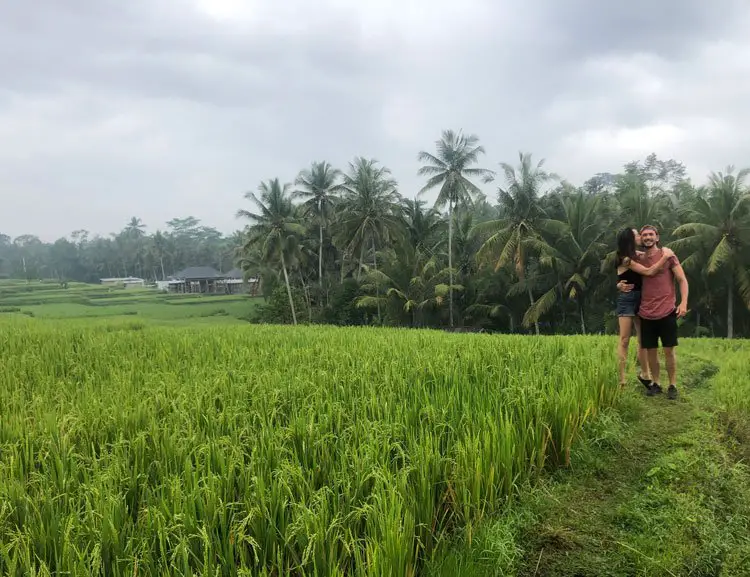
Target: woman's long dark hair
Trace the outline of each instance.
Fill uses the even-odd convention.
[[[625,258],[635,259],[636,255],[636,250],[635,233],[631,227],[628,227],[619,232],[617,239],[617,251],[616,266],[619,267],[623,262]]]

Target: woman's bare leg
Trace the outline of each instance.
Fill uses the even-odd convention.
[[[618,317],[619,329],[618,354],[619,364],[619,382],[621,386],[625,386],[626,380],[626,374],[627,356],[630,338],[632,333],[633,319],[632,317]]]
[[[651,374],[647,352],[641,345],[641,327],[640,318],[634,316],[634,321],[638,344],[638,359],[640,367],[640,377],[646,380],[651,380]]]

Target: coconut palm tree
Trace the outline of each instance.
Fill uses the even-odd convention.
[[[660,190],[650,190],[644,180],[635,174],[626,174],[617,178],[615,186],[615,196],[619,202],[620,212],[618,225],[627,226],[635,222],[639,226],[649,224],[656,226],[662,231],[666,231],[666,220],[671,202],[668,194]]]
[[[516,168],[507,163],[501,163],[506,183],[497,190],[502,213],[501,218],[479,224],[475,228],[475,234],[486,237],[477,254],[477,260],[481,263],[494,261],[496,270],[506,266],[512,266],[521,285],[526,289],[532,309],[534,307],[533,284],[527,277],[530,255],[539,253],[549,247],[540,236],[541,232],[554,236],[560,236],[567,231],[565,224],[550,218],[541,205],[540,196],[546,192],[546,185],[560,179],[553,173],[548,172],[543,168],[544,160],[532,166],[531,154],[519,153],[519,164]],[[534,324],[536,334],[539,335],[539,325],[537,320]]]
[[[423,314],[427,311],[441,308],[450,289],[460,291],[464,287],[457,285],[451,287],[447,284],[449,277],[442,255],[432,255],[407,243],[401,243],[396,247],[387,251],[383,258],[384,266],[379,270],[365,268],[366,272],[361,290],[365,294],[356,301],[356,306],[360,308],[369,308],[386,307],[390,304],[395,307],[391,310],[394,317],[408,317],[412,326],[424,325],[425,319]]]
[[[750,192],[745,184],[750,169],[744,169],[734,174],[733,166],[726,169],[726,173],[711,173],[706,191],[692,199],[691,205],[684,212],[684,220],[689,221],[678,227],[673,233],[678,239],[671,245],[676,252],[686,254],[684,266],[689,269],[702,262],[704,272],[710,276],[720,272],[727,280],[727,338],[733,338],[735,288],[746,305],[750,308],[750,272],[747,267],[747,254],[750,249]]]
[[[430,177],[419,193],[422,194],[439,186],[439,192],[435,204],[436,209],[448,205],[448,266],[450,273],[449,286],[453,285],[452,245],[453,237],[453,208],[471,203],[472,196],[481,194],[481,190],[470,179],[479,179],[488,183],[495,174],[487,169],[474,167],[479,161],[479,157],[486,152],[478,143],[479,139],[474,135],[465,136],[459,130],[458,134],[452,130],[443,130],[441,139],[436,142],[436,155],[422,150],[418,155],[418,160],[424,164],[418,171],[418,175]],[[449,323],[453,328],[453,295],[451,290],[449,297]]]
[[[590,284],[599,269],[600,262],[606,251],[607,245],[602,241],[606,230],[601,226],[599,207],[602,197],[579,190],[573,194],[563,196],[559,198],[562,214],[562,221],[566,226],[566,230],[560,235],[561,230],[555,230],[552,236],[544,230],[539,234],[544,242],[539,244],[540,252],[539,265],[552,274],[552,286],[546,293],[537,299],[524,316],[524,326],[530,326],[561,301],[574,300],[577,305],[582,334],[587,333],[584,311],[585,298],[590,288]]]
[[[243,209],[237,210],[237,217],[248,219],[251,223],[248,229],[244,252],[251,252],[252,248],[259,246],[262,260],[268,262],[278,259],[283,273],[291,310],[293,322],[296,326],[297,321],[289,278],[287,260],[297,248],[297,240],[305,233],[305,228],[294,218],[294,208],[289,191],[291,184],[280,184],[279,178],[259,184],[260,199],[250,190],[243,196],[257,205],[259,212],[253,213]]]
[[[133,238],[138,239],[142,238],[145,234],[145,230],[146,226],[141,219],[133,216],[126,226],[124,231],[129,238]]]
[[[293,192],[294,197],[304,200],[302,205],[305,216],[311,216],[318,225],[319,238],[318,255],[318,280],[322,288],[323,276],[323,229],[330,224],[335,204],[337,189],[341,175],[341,171],[334,169],[328,162],[314,162],[311,168],[301,171],[294,183],[299,188]]]
[[[359,254],[358,281],[360,278],[366,250],[371,250],[373,270],[377,271],[377,249],[386,247],[391,239],[404,236],[399,211],[399,203],[401,199],[396,188],[396,181],[392,178],[389,168],[378,166],[377,160],[358,157],[349,165],[349,172],[343,176],[343,180],[338,189],[342,195],[339,217],[337,221],[337,233],[339,241],[344,247],[344,252],[351,255]],[[378,307],[378,317],[380,320],[380,307]]]
[[[425,201],[414,199],[404,199],[401,208],[403,215],[405,231],[412,247],[417,250],[426,251],[431,254],[436,250],[438,244],[440,244],[443,227],[445,223],[438,211],[433,208],[425,209]]]

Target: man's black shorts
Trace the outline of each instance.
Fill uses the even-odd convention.
[[[663,318],[654,320],[646,319],[641,319],[641,346],[645,349],[654,349],[658,348],[659,340],[661,340],[661,346],[667,348],[675,347],[678,345],[677,326],[677,318],[676,311]]]

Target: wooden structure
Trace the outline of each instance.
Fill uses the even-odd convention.
[[[173,276],[167,284],[168,292],[191,294],[232,294],[249,293],[254,297],[257,293],[259,286],[259,280],[255,278],[245,279],[242,270],[235,268],[225,274],[220,273],[211,267],[189,267]]]
[[[224,277],[217,271],[211,267],[189,267],[174,275],[172,280],[169,281],[168,287],[170,292],[191,294],[195,293],[204,294],[224,294]]]

